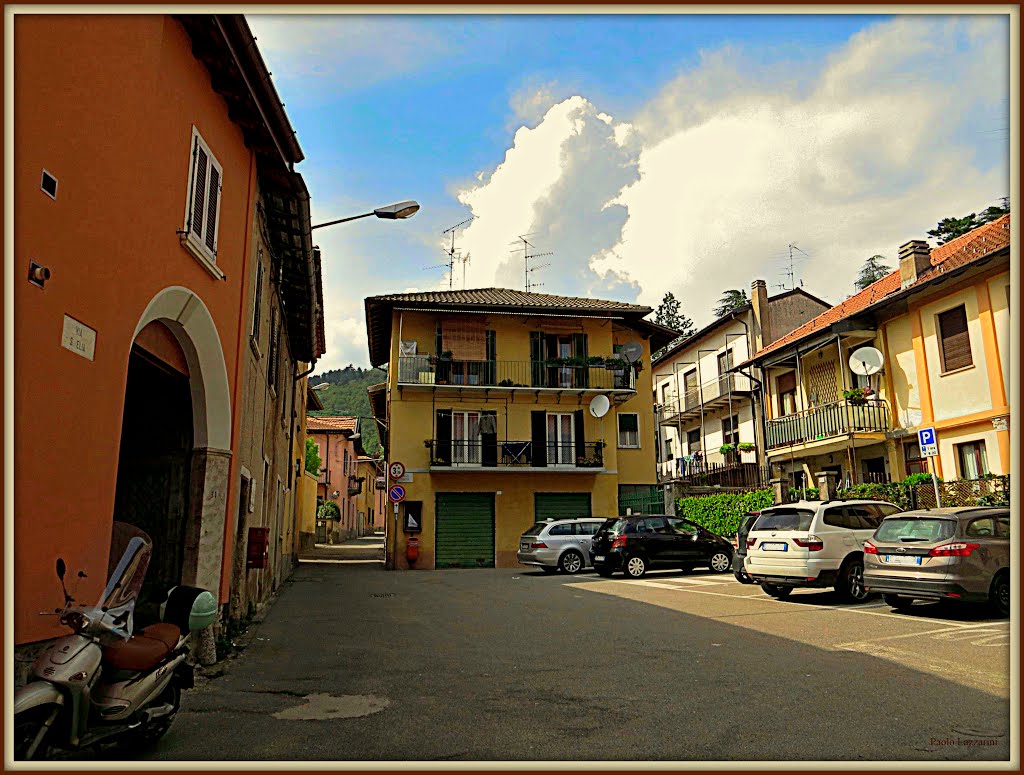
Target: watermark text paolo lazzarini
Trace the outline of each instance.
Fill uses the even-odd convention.
[[[947,737],[941,738],[931,737],[928,745],[941,747],[952,746],[994,746],[999,744],[999,740],[992,738],[975,738]]]

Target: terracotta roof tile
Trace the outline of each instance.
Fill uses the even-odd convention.
[[[307,431],[343,431],[354,432],[357,426],[358,418],[346,416],[320,416],[308,415],[306,421]]]
[[[1010,241],[1010,214],[973,230],[931,251],[931,264],[933,268],[908,288],[913,288],[931,281],[940,275],[969,264],[1009,245]],[[898,269],[853,296],[819,315],[756,353],[750,361],[757,360],[765,355],[827,328],[834,323],[863,311],[893,294],[901,291],[900,273]]]
[[[577,310],[626,311],[646,314],[652,311],[650,307],[615,301],[590,298],[562,296],[519,291],[501,288],[484,288],[453,291],[422,292],[403,294],[395,294],[370,297],[369,301],[428,303],[448,305],[468,305],[558,308]]]

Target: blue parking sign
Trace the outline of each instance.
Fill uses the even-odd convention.
[[[922,457],[928,457],[939,455],[938,449],[936,432],[934,427],[920,428],[918,434],[919,445]]]

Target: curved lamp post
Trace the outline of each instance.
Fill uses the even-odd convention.
[[[416,201],[408,200],[379,208],[367,213],[331,221],[311,226],[311,229],[315,229],[371,216],[375,216],[379,218],[392,220],[397,219],[406,219],[412,216],[420,209],[420,205]]]

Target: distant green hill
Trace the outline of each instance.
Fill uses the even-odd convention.
[[[350,364],[343,369],[336,369],[309,377],[309,384],[314,385],[325,382],[329,383],[330,387],[317,393],[325,408],[324,411],[310,411],[309,415],[339,415],[360,417],[361,442],[366,453],[374,456],[380,454],[380,447],[377,423],[372,418],[368,396],[366,390],[368,386],[381,383],[386,381],[386,372],[378,368],[362,369]]]

